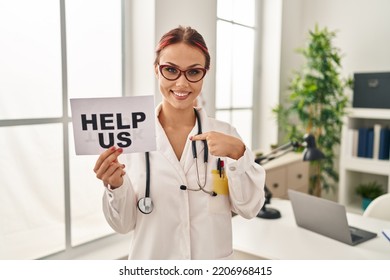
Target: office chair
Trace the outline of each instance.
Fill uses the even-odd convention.
[[[367,207],[363,213],[363,216],[368,217],[376,218],[390,221],[390,193],[388,193],[380,196],[373,200]]]

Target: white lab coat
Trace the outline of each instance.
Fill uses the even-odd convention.
[[[154,209],[152,213],[146,214],[141,213],[136,206],[138,199],[145,196],[146,174],[145,157],[144,153],[127,154],[126,173],[123,185],[113,190],[106,188],[103,198],[103,211],[107,221],[114,230],[120,233],[127,233],[134,230],[130,248],[129,259],[225,259],[232,258],[232,240],[231,211],[249,219],[255,217],[261,208],[265,200],[264,195],[265,171],[261,166],[255,163],[253,153],[247,148],[240,160],[233,160],[229,158],[221,158],[227,163],[225,167],[229,185],[229,195],[218,195],[213,197],[201,191],[180,190],[180,186],[184,185],[193,189],[198,188],[195,161],[192,154],[191,141],[187,141],[180,162],[177,158],[157,117],[161,108],[160,104],[156,109],[156,131],[157,151],[150,152],[150,195],[154,204]],[[236,130],[228,124],[208,117],[203,109],[198,109],[200,115],[203,132],[212,131],[217,131],[239,137]],[[204,147],[202,141],[197,141],[198,166],[201,184],[205,179],[203,153]],[[216,168],[217,158],[209,154],[207,169],[207,182],[206,189],[211,190],[211,170]],[[189,136],[197,134],[196,124]]]

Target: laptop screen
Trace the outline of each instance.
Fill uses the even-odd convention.
[[[354,245],[348,223],[345,207],[342,205],[332,201],[303,193],[292,190],[288,190],[289,197],[291,202],[296,222],[298,226],[342,242],[350,245]],[[356,243],[360,243],[377,235],[366,231],[362,231],[369,234],[362,234],[362,239]],[[360,231],[360,229],[354,229]]]

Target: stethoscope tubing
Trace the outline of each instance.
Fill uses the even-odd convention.
[[[146,173],[147,174],[146,179],[146,181],[145,196],[139,199],[137,203],[137,207],[141,213],[146,214],[150,214],[153,210],[154,207],[153,202],[150,196],[150,159],[149,152],[145,152]]]
[[[145,152],[145,156],[146,170],[146,174],[148,174],[148,176],[146,176],[146,182],[145,197],[150,197],[150,159],[149,152]]]
[[[138,210],[144,214],[150,214],[153,210],[153,202],[150,196],[150,157],[149,152],[145,152],[146,177],[145,196],[139,199],[137,204]],[[197,178],[198,189],[193,189],[185,187],[186,188],[179,187],[183,190],[198,191],[202,191],[212,196],[218,195],[213,191],[209,191],[205,189],[207,181],[207,176],[208,154],[208,146],[206,140],[202,140],[204,147],[204,153],[205,175],[205,179],[203,184],[201,184],[199,172],[198,167],[198,163],[197,158],[198,160],[196,145],[196,141],[191,142],[192,148],[193,158],[195,159]],[[202,134],[202,128],[199,114],[195,108],[194,110],[198,125],[198,134]]]

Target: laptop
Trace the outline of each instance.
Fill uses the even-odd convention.
[[[296,222],[298,226],[339,241],[351,245],[355,245],[371,239],[377,236],[378,234],[347,225],[348,224],[345,206],[332,201],[289,189],[288,192],[289,198],[291,202]]]

